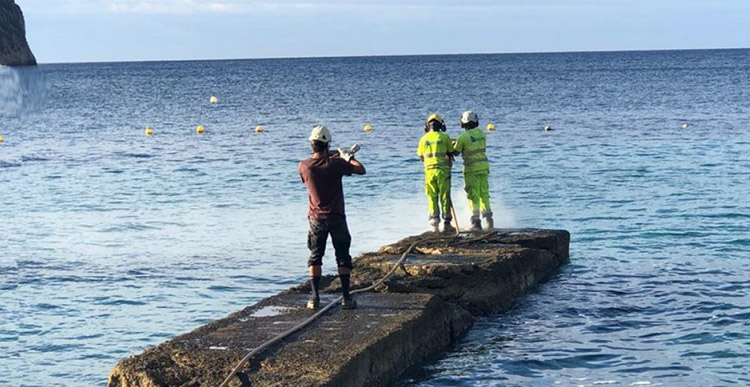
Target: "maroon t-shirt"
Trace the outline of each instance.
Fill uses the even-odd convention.
[[[309,195],[309,204],[308,217],[315,219],[325,219],[331,216],[345,216],[345,209],[344,196],[342,182],[342,176],[346,175],[348,176],[352,175],[354,167],[349,163],[341,158],[333,157],[323,157],[318,159],[312,158],[304,160],[299,163],[299,173],[303,183],[306,185]]]

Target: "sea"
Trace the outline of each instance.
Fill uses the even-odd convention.
[[[502,314],[483,318],[450,350],[405,374],[395,386],[750,386],[750,49],[720,50],[367,57],[65,64],[45,64],[30,68],[0,68],[0,329],[0,386],[103,386],[116,362],[306,280],[307,195],[297,172],[297,163],[310,155],[307,137],[314,125],[325,124],[332,130],[334,147],[362,146],[358,156],[369,173],[345,178],[346,205],[355,254],[428,230],[422,166],[415,152],[426,116],[434,112],[444,115],[451,137],[460,135],[459,117],[465,109],[477,112],[482,127],[492,122],[497,130],[487,132],[491,198],[497,227],[563,228],[571,232],[571,263]],[[462,227],[468,226],[469,215],[459,163],[454,168],[452,195]],[[330,245],[323,272],[335,272]]]

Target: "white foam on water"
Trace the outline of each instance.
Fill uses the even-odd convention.
[[[44,84],[38,70],[33,67],[29,67],[22,69],[18,69],[10,67],[0,67],[0,116],[20,116],[28,111],[32,111],[40,107],[44,97]],[[0,124],[7,124],[7,122],[0,122]]]
[[[0,114],[14,114],[19,111],[23,103],[20,78],[19,72],[15,69],[8,67],[0,67]]]

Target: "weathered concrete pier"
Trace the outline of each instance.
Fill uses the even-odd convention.
[[[250,361],[232,382],[231,386],[368,386],[383,385],[396,378],[408,368],[446,349],[471,327],[476,316],[501,312],[509,308],[515,298],[547,279],[569,260],[569,232],[561,230],[500,229],[490,232],[465,233],[459,236],[428,234],[411,237],[356,258],[354,262],[353,288],[368,286],[384,276],[412,243],[420,240],[403,266],[372,293],[357,295],[359,307],[355,310],[333,309],[307,327],[271,347]],[[251,306],[119,362],[109,375],[109,386],[151,387],[156,386],[218,386],[247,352],[313,315],[313,311],[304,309],[310,285],[303,284]],[[335,299],[340,285],[334,277],[323,278],[325,295],[321,303]]]

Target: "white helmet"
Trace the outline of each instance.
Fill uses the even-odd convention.
[[[309,142],[315,141],[319,141],[325,143],[330,143],[332,138],[331,133],[325,126],[319,125],[313,128],[309,138]]]
[[[467,111],[462,114],[460,122],[463,124],[474,123],[478,123],[479,122],[477,114],[471,111]]]

